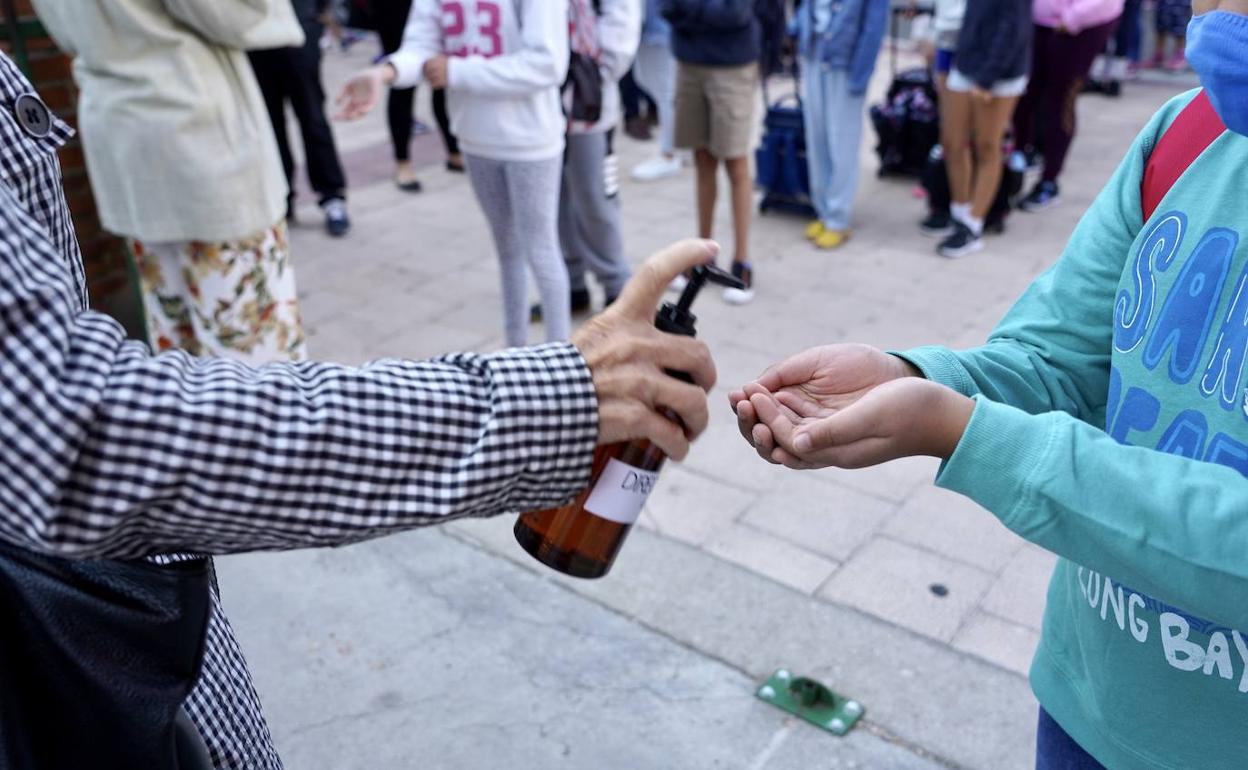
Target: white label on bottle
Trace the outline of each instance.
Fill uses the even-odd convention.
[[[632,524],[636,521],[645,502],[658,477],[657,473],[641,470],[612,457],[604,468],[584,506],[586,510],[603,518],[622,524]]]

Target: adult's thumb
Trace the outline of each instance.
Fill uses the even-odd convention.
[[[643,263],[627,284],[613,307],[618,307],[619,311],[636,318],[646,320],[650,319],[669,284],[679,275],[699,265],[713,261],[719,250],[719,245],[713,241],[701,239],[685,239],[672,244],[651,256]]]

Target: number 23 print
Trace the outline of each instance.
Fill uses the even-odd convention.
[[[474,3],[457,0],[443,0],[441,6],[445,54],[454,57],[477,55],[488,58],[502,54],[502,13],[499,3],[488,0],[478,0]],[[469,6],[475,11],[470,13]]]

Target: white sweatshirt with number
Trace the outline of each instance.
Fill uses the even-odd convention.
[[[568,7],[566,0],[414,0],[400,49],[388,58],[397,72],[396,87],[416,86],[421,80],[424,62],[440,53],[449,56],[447,98],[452,130],[466,154],[498,160],[535,161],[562,154],[567,123],[561,107],[560,86],[565,81],[569,57]]]
[[[599,13],[595,22],[599,59],[599,68],[603,77],[603,100],[601,116],[598,122],[591,124],[574,121],[570,123],[570,134],[601,133],[614,128],[618,125],[622,116],[622,109],[619,83],[633,65],[640,43],[643,12],[641,0],[601,0]]]

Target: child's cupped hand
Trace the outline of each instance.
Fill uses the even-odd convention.
[[[729,394],[742,434],[764,460],[796,469],[828,467],[860,468],[911,455],[950,456],[962,436],[974,405],[973,401],[944,386],[924,379],[909,363],[866,345],[832,345],[809,349],[769,369],[762,376]]]

